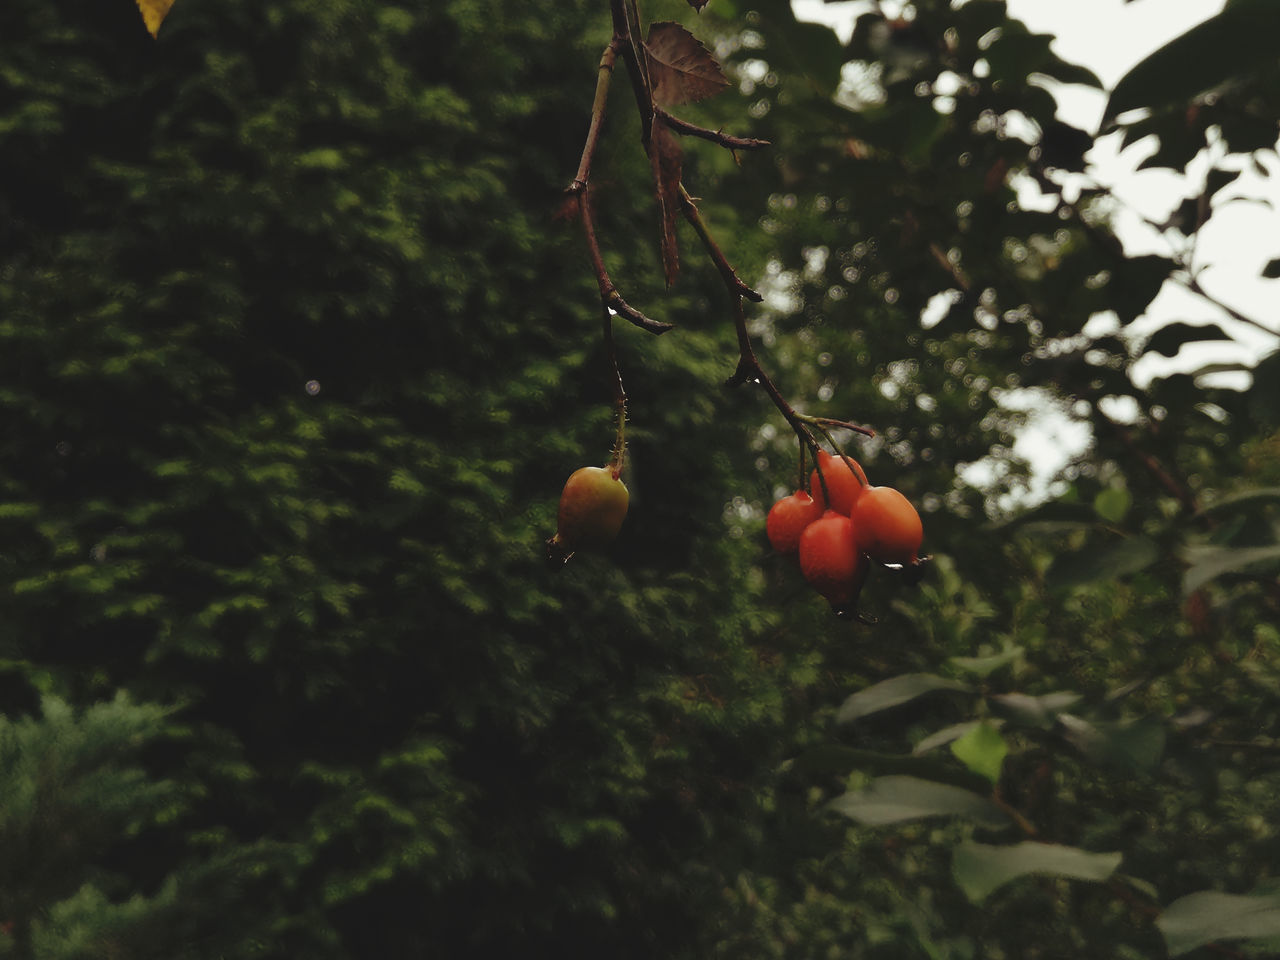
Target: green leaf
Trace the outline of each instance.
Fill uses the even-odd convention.
[[[897,706],[932,692],[943,690],[972,692],[970,687],[962,683],[931,674],[904,674],[881,682],[856,693],[847,698],[841,707],[836,718],[837,723],[848,723],[867,715]]]
[[[1201,546],[1187,548],[1183,553],[1190,566],[1183,576],[1183,595],[1189,595],[1223,574],[1239,571],[1254,564],[1280,559],[1280,544],[1246,548]]]
[[[1274,38],[1280,31],[1280,5],[1268,0],[1255,0],[1247,3],[1231,4],[1219,14],[1199,24],[1157,50],[1132,68],[1115,86],[1105,110],[1103,123],[1128,110],[1139,108],[1158,110],[1183,106],[1196,97],[1216,87],[1232,77],[1264,68],[1274,62]]]
[[[1175,321],[1159,329],[1149,338],[1142,349],[1143,353],[1155,352],[1168,357],[1175,357],[1185,344],[1234,340],[1220,325],[1214,323],[1199,325]]]
[[[1005,883],[1028,874],[1045,875],[1093,881],[1104,881],[1116,870],[1122,859],[1121,853],[1092,853],[1075,847],[1026,841],[1013,845],[988,845],[969,841],[961,844],[953,853],[952,864],[953,877],[971,902],[978,903]]]
[[[1260,503],[1275,501],[1280,501],[1280,486],[1247,490],[1221,498],[1199,510],[1198,515],[1208,514],[1216,511],[1233,509],[1239,507],[1252,507]]]
[[[1082,698],[1080,694],[1067,691],[1058,691],[1040,696],[1032,696],[1020,693],[1013,693],[991,696],[988,701],[992,707],[1010,720],[1023,726],[1046,728],[1052,725],[1057,716]]]
[[[1094,498],[1094,508],[1096,513],[1104,519],[1112,523],[1120,523],[1132,505],[1132,498],[1127,489],[1122,487],[1112,487],[1102,491]]]
[[[1131,537],[1100,548],[1093,547],[1074,553],[1060,555],[1052,564],[1046,574],[1046,585],[1052,590],[1067,589],[1100,580],[1112,580],[1141,570],[1158,560],[1161,554],[1159,546],[1147,537]]]
[[[993,784],[999,781],[1003,762],[1008,752],[1008,747],[1004,739],[994,725],[983,720],[962,736],[951,743],[951,751],[968,769],[990,780]]]
[[[921,755],[938,747],[955,741],[980,725],[983,721],[974,720],[957,723],[941,729],[925,737],[914,746],[912,753],[916,756]],[[1003,723],[998,719],[995,723]]]
[[[831,801],[827,807],[865,825],[873,826],[937,816],[956,816],[968,818],[990,826],[1002,826],[1008,823],[1008,816],[991,801],[973,792],[953,786],[908,776],[887,776],[877,778],[865,789],[849,792]]]
[[[1025,652],[1024,647],[1014,646],[998,654],[982,657],[950,657],[948,662],[958,668],[984,678],[1002,667],[1017,662]]]
[[[1088,721],[1073,715],[1064,713],[1056,717],[1065,738],[1083,754],[1093,761],[1128,770],[1151,770],[1159,763],[1166,741],[1166,731],[1163,721],[1155,717],[1148,717],[1115,721]]]
[[[821,744],[808,749],[784,765],[785,770],[798,774],[846,776],[852,770],[866,771],[875,775],[904,775],[941,783],[947,783],[966,790],[987,790],[985,779],[938,759],[919,756],[915,753],[906,756],[859,749],[841,744]]]
[[[1179,898],[1169,905],[1155,921],[1164,937],[1170,956],[1179,956],[1212,941],[1230,939],[1266,938],[1280,936],[1280,893],[1262,896],[1229,894],[1213,891],[1202,891]]]

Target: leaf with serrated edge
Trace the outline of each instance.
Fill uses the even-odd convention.
[[[157,36],[159,28],[176,0],[136,0],[139,9],[147,29],[153,37]]]
[[[908,702],[920,696],[939,690],[971,692],[971,688],[965,684],[930,674],[903,674],[875,684],[848,697],[837,714],[837,723],[847,723],[864,716]]]
[[[884,776],[876,778],[866,789],[849,792],[831,801],[827,807],[864,825],[873,826],[938,816],[958,816],[978,821],[988,826],[1002,826],[1008,823],[1008,816],[991,801],[974,792],[950,785],[908,776]]]
[[[1280,936],[1280,894],[1259,896],[1227,894],[1215,891],[1203,891],[1179,898],[1169,905],[1156,920],[1156,925],[1164,936],[1170,956],[1178,956],[1215,940],[1273,937]]]
[[[978,903],[1005,883],[1028,874],[1046,875],[1101,882],[1111,876],[1121,862],[1122,856],[1120,852],[1092,853],[1076,847],[1025,841],[1017,844],[1005,846],[966,842],[955,848],[952,860],[953,877],[971,902]]]
[[[670,20],[652,24],[644,47],[655,104],[666,107],[705,99],[727,89],[729,83],[719,64],[706,47],[681,25]]]

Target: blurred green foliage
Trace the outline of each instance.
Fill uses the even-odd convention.
[[[775,145],[741,157],[686,142],[685,179],[736,266],[770,293],[751,319],[766,367],[805,410],[875,425],[879,437],[856,448],[873,481],[896,485],[921,506],[934,568],[916,590],[877,571],[866,594],[875,629],[836,620],[763,540],[763,510],[795,481],[795,444],[760,392],[721,389],[737,357],[722,286],[688,237],[680,282],[664,291],[629,90],[617,88],[593,176],[607,265],[631,303],[679,328],[657,339],[621,324],[616,334],[631,406],[628,524],[613,552],[548,571],[540,556],[565,476],[608,457],[612,430],[595,286],[577,227],[555,216],[581,148],[608,11],[584,1],[514,7],[489,0],[378,5],[356,0],[180,0],[153,43],[128,1],[8,0],[0,20],[0,702],[4,797],[30,797],[49,758],[48,809],[76,813],[55,844],[6,804],[0,949],[22,958],[99,956],[1146,957],[1162,951],[1160,909],[1196,891],[1270,894],[1277,851],[1277,403],[1274,353],[1243,393],[1175,374],[1138,390],[1127,373],[1143,352],[1233,335],[1232,319],[1136,341],[1123,329],[1185,265],[1176,255],[1129,258],[1109,230],[1105,194],[1062,195],[1094,137],[1057,121],[1051,82],[1097,83],[988,0],[916,2],[908,19],[865,13],[847,45],[777,1],[652,4],[646,16],[687,19],[732,71],[738,91],[677,112]],[[1093,428],[1093,441],[1036,510],[997,508],[956,469],[994,455],[998,491],[1019,488],[1010,392],[1033,387]],[[1229,144],[1273,155],[1276,111],[1266,66],[1238,57],[1187,122],[1156,129],[1164,156],[1194,155],[1214,125],[1270,123],[1270,139]],[[1179,947],[1225,936],[1184,902],[1174,915]],[[1038,213],[1014,202],[1026,178],[1050,199]],[[885,818],[883,798],[931,816]]]

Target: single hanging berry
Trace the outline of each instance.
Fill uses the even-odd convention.
[[[615,539],[626,516],[629,502],[629,493],[624,483],[615,476],[611,467],[584,467],[577,470],[568,478],[560,497],[557,534],[547,541],[547,560],[565,562],[576,550],[602,549]]]

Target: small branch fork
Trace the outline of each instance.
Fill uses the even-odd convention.
[[[674,325],[652,319],[626,302],[609,276],[599,245],[591,204],[590,171],[601,135],[613,70],[620,56],[625,64],[641,122],[641,139],[646,153],[653,157],[653,125],[659,122],[677,134],[703,139],[734,152],[768,147],[768,140],[738,137],[705,128],[676,117],[655,104],[652,84],[640,39],[640,22],[635,0],[610,0],[614,34],[601,56],[589,128],[577,171],[566,191],[576,205],[600,293],[605,343],[612,375],[613,397],[618,425],[618,435],[612,464],[616,477],[623,466],[626,396],[613,340],[612,321],[615,314],[656,336],[669,331]],[[742,299],[761,302],[762,295],[741,280],[708,229],[693,198],[681,184],[679,191],[680,212],[694,229],[723,280],[730,299],[739,350],[737,368],[725,385],[734,386],[750,383],[760,385],[798,437],[803,482],[805,451],[812,451],[816,460],[820,435],[838,454],[852,464],[831,436],[830,429],[845,429],[871,437],[875,431],[849,422],[801,414],[787,401],[762,367],[750,341]],[[819,482],[826,494],[826,481],[818,465]]]

